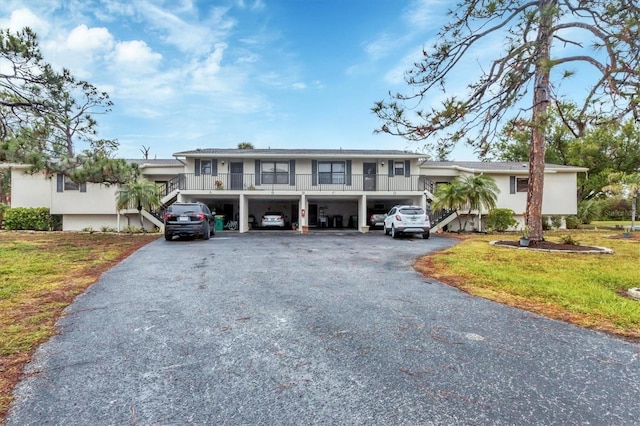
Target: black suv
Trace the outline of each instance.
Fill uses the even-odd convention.
[[[169,206],[164,215],[164,236],[167,241],[171,241],[175,235],[184,236],[200,237],[207,240],[215,233],[215,220],[214,215],[206,205],[199,202],[193,203],[175,203]]]

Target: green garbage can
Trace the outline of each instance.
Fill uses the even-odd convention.
[[[222,231],[224,228],[224,216],[222,215],[216,215],[215,218],[215,230],[218,231]]]

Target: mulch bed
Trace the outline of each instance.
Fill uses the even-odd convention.
[[[493,244],[497,245],[510,246],[525,249],[550,250],[559,251],[569,251],[573,252],[580,251],[605,251],[599,247],[575,245],[559,243],[556,243],[548,241],[544,241],[530,242],[529,247],[520,247],[519,241],[513,241],[506,240],[502,241],[497,241]]]

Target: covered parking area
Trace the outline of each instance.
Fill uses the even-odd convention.
[[[329,229],[351,229],[363,231],[363,227],[368,226],[368,218],[372,211],[385,211],[398,204],[408,204],[426,206],[426,195],[412,196],[399,194],[382,196],[378,194],[342,194],[311,193],[293,194],[258,193],[252,194],[242,193],[221,195],[211,194],[189,197],[180,197],[180,201],[199,201],[205,203],[218,215],[223,215],[226,223],[233,221],[237,222],[237,230],[241,233],[260,228],[260,221],[263,214],[267,212],[282,212],[285,218],[288,230],[294,227],[301,233],[303,228],[320,230]]]

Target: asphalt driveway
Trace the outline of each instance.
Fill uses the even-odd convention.
[[[103,275],[101,279],[70,306],[59,324],[59,334],[41,347],[17,390],[7,425],[244,424],[286,425],[309,424],[443,424],[638,424],[640,412],[640,346],[473,297],[420,276],[412,268],[412,261],[420,254],[450,246],[454,241],[442,238],[393,240],[379,232],[367,234],[328,234],[300,235],[280,232],[218,235],[209,241],[155,241]]]

